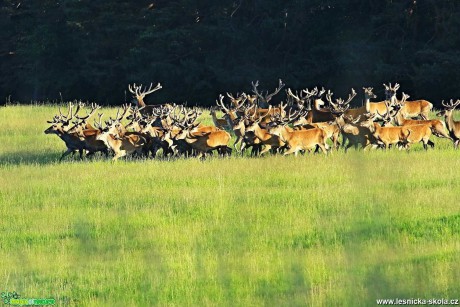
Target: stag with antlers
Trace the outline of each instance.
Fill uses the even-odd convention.
[[[460,100],[456,100],[456,102],[455,102],[451,99],[449,103],[444,103],[446,102],[442,101],[442,105],[444,106],[444,110],[437,113],[437,116],[441,117],[442,116],[444,117],[447,129],[449,131],[449,135],[454,143],[454,148],[457,150],[460,142],[460,121],[455,121],[453,117],[453,112],[458,105],[460,104]]]

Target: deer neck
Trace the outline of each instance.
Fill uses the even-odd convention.
[[[449,131],[453,130],[455,125],[455,122],[453,118],[453,110],[449,110],[451,111],[446,111],[445,115],[445,119],[446,125]]]
[[[288,142],[291,138],[293,134],[293,132],[290,132],[287,128],[286,126],[282,126],[280,130],[281,141],[286,142]]]
[[[138,107],[146,107],[146,105],[143,100],[143,97],[137,97]]]
[[[215,111],[211,112],[212,119],[214,123],[215,126],[218,126],[218,119],[215,112],[213,112]]]
[[[255,127],[254,129],[254,133],[256,137],[262,140],[264,140],[268,139],[268,134],[266,130],[261,128],[258,123]]]
[[[398,101],[396,97],[396,94],[395,94],[391,96],[390,99],[390,105],[396,105],[394,104],[398,103]]]
[[[365,110],[368,114],[370,111],[370,97],[366,95],[365,98],[364,104],[365,108]]]
[[[378,123],[374,122],[372,122],[370,126],[369,124],[369,127],[365,126],[363,127],[369,129],[370,133],[374,135],[376,138],[379,135],[382,127]]]
[[[225,114],[224,117],[224,118],[226,121],[228,125],[234,129],[237,127],[234,125],[232,120],[231,119],[229,114]]]
[[[342,115],[337,117],[334,123],[339,129],[342,129],[345,125],[346,124],[342,113]]]
[[[404,124],[406,120],[403,115],[402,110],[399,110],[396,114],[394,118],[395,119],[395,123],[399,126],[405,125]]]

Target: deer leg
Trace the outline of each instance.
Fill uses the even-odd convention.
[[[224,147],[226,156],[229,156],[230,157],[232,153],[232,148],[231,148],[227,146]]]
[[[338,139],[338,135],[335,135],[331,137],[332,143],[333,141],[333,146],[335,150],[338,150],[340,145],[341,145]]]
[[[66,156],[72,153],[73,154],[75,153],[73,149],[67,149],[61,156],[59,160],[60,161]]]
[[[327,155],[327,150],[325,144],[318,144],[316,145],[320,147],[318,148],[321,148],[322,152]]]
[[[345,150],[345,154],[348,150],[348,149],[352,147],[353,145],[353,144],[349,142],[345,147],[344,152]],[[355,148],[358,148],[356,146],[355,144]]]
[[[238,136],[233,145],[234,148],[236,148],[234,149],[238,151],[238,149],[237,145],[241,143],[243,139],[242,138],[241,136]]]
[[[296,152],[296,148],[292,147],[290,149],[286,151],[283,155],[285,156],[293,153]]]
[[[297,148],[294,153],[295,157],[299,156],[298,155],[298,153],[300,149],[301,148]]]
[[[267,144],[265,144],[265,148],[260,152],[259,151],[259,156],[261,156],[265,153],[269,151],[272,147],[271,145]]]
[[[460,140],[460,139],[456,139],[458,140],[455,140],[454,144],[454,148],[457,149],[458,149],[459,144]]]
[[[126,156],[126,151],[124,150],[117,152],[113,158],[112,159],[113,161],[117,161],[119,157],[120,158],[121,157]]]
[[[342,136],[342,145],[341,143],[342,147],[345,147],[347,139],[347,138],[343,133]]]

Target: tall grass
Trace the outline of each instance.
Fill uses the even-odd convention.
[[[459,152],[452,149],[451,142],[435,139],[437,149],[425,152],[418,145],[409,153],[396,151],[337,152],[330,156],[310,155],[295,157],[270,156],[262,158],[233,157],[226,159],[213,158],[202,162],[195,159],[120,161],[116,163],[102,159],[80,161],[70,158],[61,164],[57,161],[65,146],[57,137],[43,134],[47,121],[56,110],[56,106],[14,106],[0,109],[1,134],[0,163],[0,211],[2,216],[0,250],[0,291],[17,291],[24,297],[54,297],[60,305],[124,306],[129,305],[307,305],[319,306],[342,305],[357,306],[374,304],[378,298],[456,298],[460,296],[458,282],[460,275]]]

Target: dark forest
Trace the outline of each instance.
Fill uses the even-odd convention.
[[[206,106],[213,104],[219,93],[251,91],[251,81],[259,80],[261,89],[273,90],[281,78],[290,88],[297,89],[318,86],[329,88],[341,95],[348,92],[352,87],[358,90],[365,86],[373,86],[379,98],[383,98],[383,83],[396,82],[401,83],[401,89],[415,99],[424,98],[439,106],[442,99],[460,98],[459,82],[460,78],[460,0],[412,0],[408,1],[374,0],[326,0],[293,1],[240,0],[226,1],[205,0],[103,1],[76,0],[0,1],[1,44],[0,49],[0,103],[10,100],[27,103],[32,101],[81,99],[117,105],[131,99],[127,84],[135,82],[146,84],[161,82],[163,89],[148,97],[147,103],[175,102]]]

